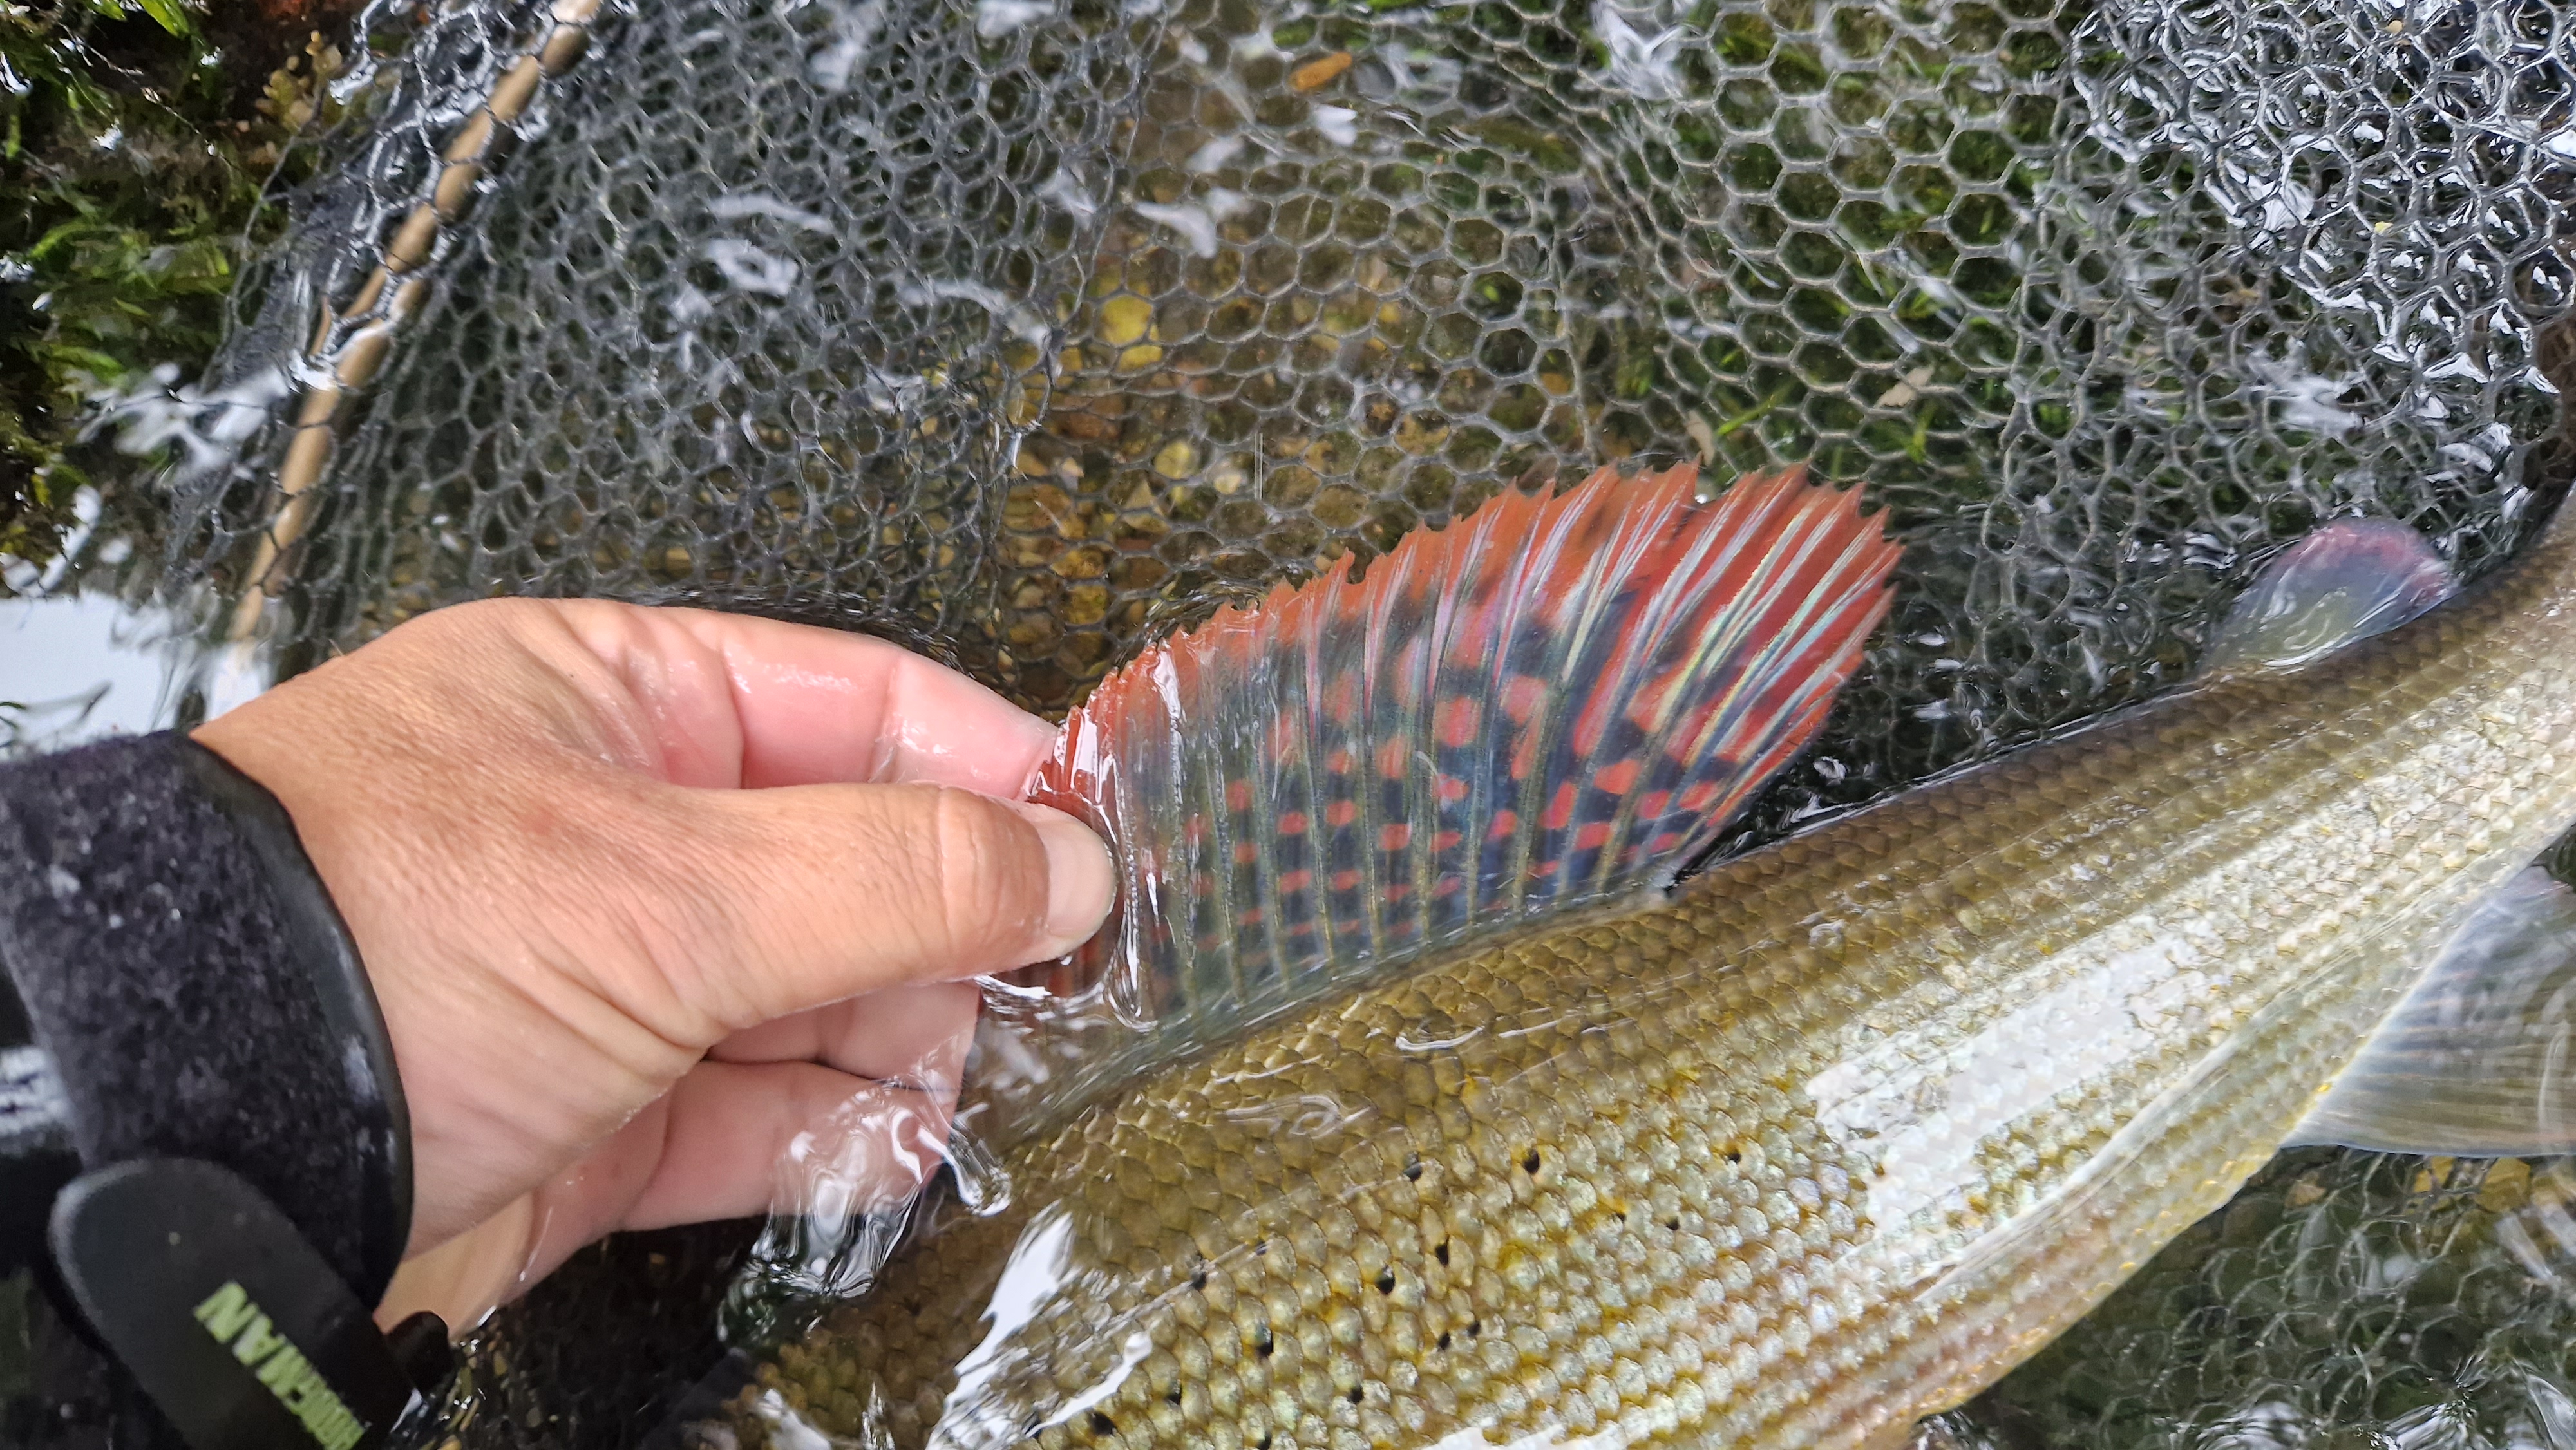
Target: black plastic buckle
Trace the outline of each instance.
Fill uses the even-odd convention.
[[[361,1450],[379,1445],[416,1394],[434,1393],[453,1365],[443,1325],[434,1314],[415,1314],[388,1335],[378,1333],[368,1310],[282,1212],[239,1176],[217,1165],[188,1158],[127,1161],[80,1176],[63,1189],[53,1204],[49,1237],[57,1280],[94,1332],[195,1450],[280,1450],[284,1447]]]

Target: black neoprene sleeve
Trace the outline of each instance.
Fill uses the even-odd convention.
[[[144,1157],[198,1158],[233,1170],[282,1209],[364,1303],[380,1297],[408,1235],[410,1184],[407,1125],[390,1047],[353,945],[282,808],[269,792],[184,735],[162,732],[0,765],[0,960],[23,1006],[27,1031],[57,1080],[71,1144],[84,1168]]]

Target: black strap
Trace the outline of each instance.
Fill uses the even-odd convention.
[[[418,1389],[431,1389],[443,1374],[418,1382],[358,1300],[282,1213],[236,1174],[196,1160],[145,1159],[81,1175],[57,1197],[48,1236],[60,1283],[86,1322],[194,1450],[365,1450],[381,1444]],[[405,1326],[434,1340],[444,1352],[444,1325],[424,1314]]]

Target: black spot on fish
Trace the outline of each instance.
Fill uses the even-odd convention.
[[[1477,1338],[1481,1336],[1481,1319],[1471,1319],[1468,1328],[1470,1338]]]
[[[1391,1294],[1396,1282],[1390,1267],[1381,1270],[1375,1281],[1376,1289],[1383,1295]]]
[[[1446,1351],[1451,1347],[1452,1339],[1451,1332],[1443,1331],[1436,1339],[1436,1349]]]
[[[1434,1250],[1435,1257],[1444,1268],[1450,1264],[1450,1247],[1448,1241],[1444,1240]]]
[[[1364,1392],[1361,1386],[1354,1386],[1346,1392],[1346,1397],[1349,1403],[1356,1405],[1362,1404],[1364,1397]]]
[[[1541,1156],[1537,1149],[1530,1149],[1522,1160],[1521,1165],[1526,1173],[1535,1176],[1541,1168]]]
[[[1192,1290],[1204,1292],[1207,1287],[1209,1280],[1207,1268],[1203,1265],[1194,1270],[1191,1280]]]
[[[1680,1229],[1680,1220],[1677,1215],[1666,1220],[1664,1225],[1668,1230],[1677,1231]]]
[[[1164,1397],[1166,1403],[1173,1406],[1178,1406],[1182,1403],[1183,1395],[1180,1388],[1176,1387],[1166,1393]]]
[[[1418,1154],[1408,1153],[1406,1163],[1403,1172],[1406,1179],[1418,1181],[1423,1175],[1423,1164]]]
[[[1264,1432],[1255,1444],[1254,1450],[1272,1450],[1273,1438],[1269,1432]]]
[[[1266,1359],[1274,1354],[1275,1344],[1271,1328],[1266,1322],[1260,1327],[1255,1340],[1255,1348],[1258,1356]]]
[[[1739,1149],[1731,1147],[1726,1150],[1724,1157],[1729,1164],[1740,1164],[1742,1160],[1742,1155]]]
[[[1095,1410],[1089,1413],[1088,1424],[1091,1434],[1104,1436],[1115,1435],[1117,1431],[1114,1422],[1106,1415]]]

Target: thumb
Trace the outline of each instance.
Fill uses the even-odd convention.
[[[928,784],[820,784],[755,790],[660,789],[662,879],[638,895],[651,952],[680,1019],[699,1018],[671,1036],[705,1046],[733,1031],[882,988],[993,973],[1062,956],[1088,939],[1102,924],[1116,893],[1111,863],[1101,839],[1075,818],[1041,806]]]

